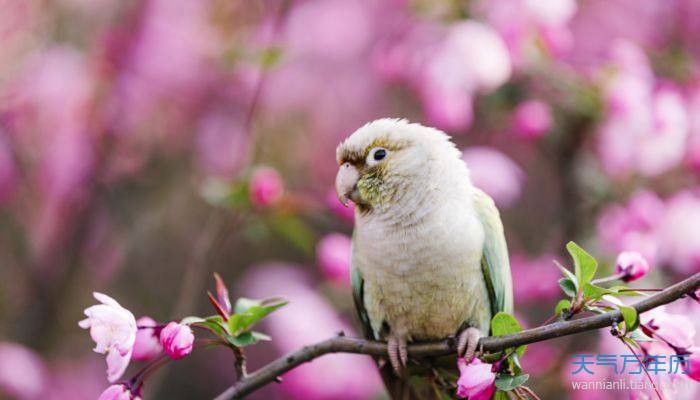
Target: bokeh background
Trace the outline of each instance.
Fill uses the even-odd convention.
[[[89,335],[76,325],[95,290],[110,294],[137,316],[148,315],[160,321],[210,313],[205,293],[213,288],[211,273],[217,270],[231,286],[233,297],[284,294],[292,302],[262,327],[274,340],[249,349],[251,369],[297,347],[338,333],[356,334],[347,273],[352,212],[339,205],[333,194],[335,145],[365,122],[389,115],[442,128],[463,150],[475,182],[495,198],[502,211],[512,259],[517,315],[525,326],[537,326],[549,317],[560,295],[554,258],[564,262],[563,244],[574,239],[601,259],[603,271],[610,271],[617,251],[638,250],[650,260],[653,272],[637,286],[661,288],[700,269],[700,0],[494,0],[490,1],[364,0],[0,0],[0,398],[37,399],[94,399],[107,386],[103,356],[93,353]],[[378,399],[384,397],[369,358],[333,354],[297,370],[250,398],[265,399]],[[211,398],[234,380],[230,353],[205,349],[160,371],[146,385],[146,399]],[[609,350],[616,344],[603,332],[564,338],[530,346],[523,363],[541,398],[591,398],[592,392],[570,392],[570,353]],[[666,309],[698,320],[698,307],[682,301]],[[668,398],[697,399],[697,385]],[[631,398],[628,392],[595,393],[595,398]]]

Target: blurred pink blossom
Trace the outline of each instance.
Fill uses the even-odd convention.
[[[680,273],[689,274],[700,271],[700,237],[697,233],[697,228],[700,223],[700,194],[686,190],[676,194],[667,201],[666,212],[661,220],[658,229],[659,255],[661,260]]]
[[[350,282],[351,239],[346,235],[338,233],[330,233],[323,237],[316,246],[316,255],[318,264],[327,279],[348,286]]]
[[[526,353],[521,361],[523,370],[530,374],[537,376],[543,376],[553,369],[557,363],[557,359],[562,355],[557,346],[546,341],[529,344]]]
[[[642,254],[636,251],[624,251],[618,255],[615,266],[615,272],[622,276],[622,280],[628,282],[636,280],[646,275],[650,268],[648,263]]]
[[[640,190],[633,195],[626,205],[613,204],[606,207],[600,215],[597,228],[601,246],[609,252],[618,253],[629,249],[637,251],[643,255],[651,265],[656,264],[658,259],[658,243],[656,235],[657,229],[663,218],[666,211],[666,206],[656,193],[648,190]]]
[[[47,383],[47,371],[43,361],[34,351],[17,343],[7,342],[0,342],[0,395],[4,394],[19,400],[33,400],[42,398],[41,395]]]
[[[536,139],[541,137],[547,133],[551,128],[553,122],[550,108],[548,104],[540,100],[533,99],[522,102],[518,105],[514,111],[513,118],[513,131],[520,137],[526,139]]]
[[[284,190],[282,180],[277,171],[270,167],[266,167],[257,167],[253,172],[251,176],[249,185],[250,189],[250,199],[252,204],[256,206],[263,207],[269,206],[281,198]]]
[[[679,349],[688,349],[694,346],[695,328],[693,323],[687,315],[668,312],[668,307],[662,306],[640,315],[640,320],[643,325],[651,330],[651,334],[657,339],[669,343]]]
[[[700,75],[694,79],[696,80],[689,87],[689,93],[687,101],[689,120],[689,135],[686,158],[689,165],[694,171],[700,171]],[[700,7],[697,8],[700,12]]]
[[[95,305],[85,309],[85,315],[89,317],[79,322],[80,328],[90,329],[90,334],[96,345],[94,351],[106,355],[108,380],[113,383],[122,376],[128,365],[131,358],[137,330],[135,318],[132,313],[110,297],[101,293],[96,292],[92,294],[101,304]]]
[[[697,381],[700,381],[700,347],[692,347],[688,349],[691,353],[688,359],[688,363],[684,363],[685,371],[690,378]]]
[[[457,381],[457,396],[464,398],[471,400],[489,400],[495,389],[495,379],[496,375],[492,370],[492,365],[484,362],[475,357],[468,365],[464,358],[458,358],[457,363],[459,369],[460,375]]]
[[[199,123],[196,138],[198,162],[203,166],[206,172],[218,176],[231,179],[239,172],[245,162],[249,144],[248,134],[244,129],[242,121],[238,118],[231,117],[230,113],[218,112],[213,112],[204,116]]]
[[[116,384],[109,387],[99,396],[98,400],[131,400],[135,398],[132,396],[131,392],[127,389],[125,385],[121,384]]]
[[[511,77],[511,64],[505,44],[498,34],[488,25],[471,20],[467,20],[450,25],[444,38],[425,61],[419,84],[423,102],[430,122],[444,129],[459,131],[469,127],[472,120],[472,97],[474,93],[491,91],[506,82]]]
[[[266,332],[274,338],[271,343],[283,354],[296,350],[302,346],[311,344],[337,334],[340,330],[351,336],[356,334],[350,325],[339,317],[338,313],[330,303],[312,286],[309,277],[299,268],[285,264],[265,264],[252,267],[248,275],[241,282],[240,287],[247,296],[258,298],[264,298],[272,296],[282,296],[290,301],[283,312],[275,313],[265,319]],[[317,359],[284,374],[282,383],[276,386],[285,393],[285,398],[295,399],[342,400],[357,400],[374,398],[382,389],[375,365],[369,358],[360,358],[347,354],[333,354]],[[318,382],[334,382],[328,385],[319,385]]]
[[[616,66],[620,70],[605,84],[606,116],[599,130],[599,139],[598,148],[603,165],[608,173],[615,177],[623,177],[635,171],[647,176],[655,176],[667,171],[684,159],[689,129],[688,117],[684,99],[678,87],[666,82],[659,83],[655,82],[646,58],[642,50],[631,43],[622,41],[613,43],[612,51]]]
[[[478,3],[476,9],[500,34],[504,38],[515,68],[523,68],[540,58],[540,51],[545,50],[547,56],[560,57],[568,53],[573,44],[573,37],[567,25],[577,10],[577,3],[573,0],[496,0]]]
[[[561,273],[553,262],[558,258],[550,254],[545,254],[532,260],[523,254],[516,253],[511,255],[511,269],[513,277],[514,298],[519,304],[522,303],[535,301],[550,300],[556,297],[560,294],[560,289],[557,282],[560,277]]]
[[[132,359],[140,361],[146,361],[151,359],[160,354],[163,349],[160,343],[158,335],[157,336],[154,329],[157,325],[157,322],[148,316],[144,316],[136,320],[137,327],[137,331],[133,350]]]
[[[466,162],[471,174],[471,179],[474,185],[483,190],[492,197],[498,206],[506,208],[511,206],[517,201],[521,194],[525,176],[521,168],[516,164],[507,156],[494,148],[482,146],[475,146],[464,149],[462,159]]]
[[[347,206],[343,206],[343,205],[338,199],[335,189],[331,188],[326,196],[325,201],[326,205],[331,211],[334,214],[341,219],[348,222],[353,223],[354,219],[355,204],[349,201]]]
[[[176,322],[170,322],[160,331],[160,343],[168,356],[173,359],[181,359],[188,355],[192,352],[194,343],[194,336],[190,327]]]

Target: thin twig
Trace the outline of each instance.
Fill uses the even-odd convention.
[[[224,400],[242,397],[273,381],[278,377],[304,363],[329,353],[350,353],[377,356],[387,356],[387,343],[347,337],[335,337],[313,345],[306,346],[299,350],[277,359],[242,379],[219,395],[215,400]],[[478,344],[486,351],[497,352],[522,345],[611,326],[612,323],[622,319],[619,309],[606,313],[568,321],[563,321],[527,330],[514,334],[495,337],[483,337]],[[639,314],[671,302],[700,287],[700,272],[632,305]],[[453,338],[444,341],[409,344],[409,352],[412,357],[440,356],[456,353],[456,344]]]

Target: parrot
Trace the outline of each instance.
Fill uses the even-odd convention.
[[[456,363],[451,359],[452,372],[431,366],[409,366],[407,343],[455,338],[459,356],[471,361],[475,355],[479,338],[489,335],[491,318],[500,311],[511,313],[513,308],[512,284],[507,247],[499,212],[492,198],[471,183],[469,169],[449,136],[440,130],[402,119],[383,118],[367,123],[342,141],[336,149],[336,159],[339,166],[335,181],[338,198],[345,206],[351,200],[355,205],[350,264],[351,285],[355,307],[366,339],[387,342],[388,360],[377,359],[381,375],[392,399],[454,398],[454,385],[445,382],[457,372]]]

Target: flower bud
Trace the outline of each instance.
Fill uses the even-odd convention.
[[[633,251],[626,251],[619,254],[616,261],[616,268],[615,266],[616,273],[622,275],[622,280],[628,282],[636,280],[646,275],[650,268],[646,259],[639,252]]]
[[[160,343],[159,338],[154,329],[157,324],[152,318],[145,316],[140,318],[136,321],[138,329],[133,350],[132,357],[135,360],[144,361],[152,359],[162,351],[162,347]]]
[[[526,139],[537,139],[541,137],[549,131],[552,125],[552,118],[549,106],[545,103],[539,100],[529,100],[519,104],[516,108],[513,115],[513,131],[520,137]]]
[[[160,342],[168,356],[173,359],[180,359],[190,354],[193,348],[194,336],[190,327],[175,322],[171,322],[163,328],[160,334]]]
[[[318,264],[325,276],[329,279],[335,282],[349,285],[350,279],[351,240],[348,236],[338,233],[331,233],[322,238],[319,242],[316,249],[316,253]]]
[[[253,205],[261,207],[266,207],[280,199],[283,193],[283,183],[281,178],[275,169],[268,167],[260,167],[254,171],[250,179],[250,200]]]
[[[489,400],[495,390],[495,374],[492,370],[492,365],[483,362],[475,357],[468,365],[463,358],[458,358],[458,367],[460,372],[460,376],[457,382],[457,396],[471,400]]]

